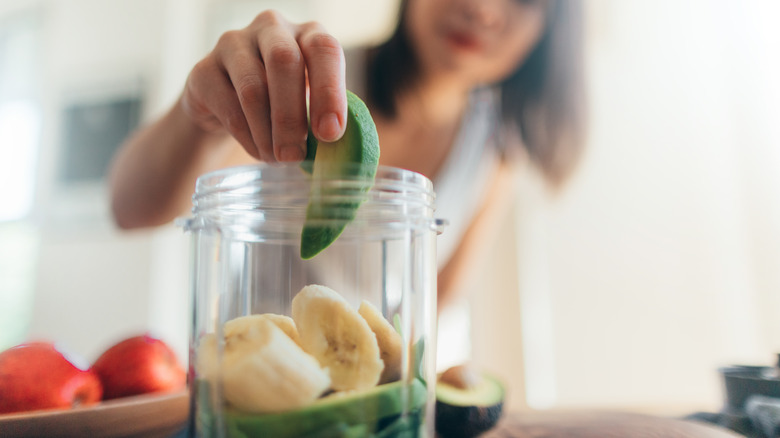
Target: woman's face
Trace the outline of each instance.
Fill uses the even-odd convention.
[[[411,43],[418,56],[422,73],[434,77],[450,76],[465,81],[472,85],[496,82],[508,76],[522,63],[538,41],[544,30],[549,0],[409,0],[406,12],[407,30]]]

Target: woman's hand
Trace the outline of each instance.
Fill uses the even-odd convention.
[[[312,129],[318,140],[335,141],[344,134],[346,115],[345,64],[343,51],[337,40],[315,21],[298,25],[290,23],[275,11],[265,11],[258,15],[250,25],[243,29],[224,33],[212,52],[197,64],[190,73],[180,103],[185,113],[202,128],[212,132],[224,130],[233,136],[251,156],[267,162],[298,161],[305,157],[308,126],[306,99],[309,92]]]

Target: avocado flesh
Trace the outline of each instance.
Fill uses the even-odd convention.
[[[490,376],[483,375],[482,382],[473,388],[461,389],[448,384],[438,382],[436,388],[436,431],[444,438],[467,438],[477,436],[494,427],[502,414],[505,395],[504,387],[498,380]]]
[[[301,164],[302,169],[312,175],[312,187],[301,238],[301,249],[300,254],[303,259],[311,259],[325,249],[339,237],[348,223],[352,221],[361,203],[362,194],[369,190],[375,177],[379,158],[379,143],[375,125],[367,107],[354,93],[347,91],[348,106],[345,132],[341,139],[333,143],[318,142],[310,130],[307,142],[307,160]],[[347,188],[328,187],[321,183],[327,180],[356,181]]]
[[[426,388],[418,379],[414,379],[411,384],[396,382],[378,386],[369,390],[358,393],[326,397],[305,408],[276,414],[249,414],[227,409],[225,415],[228,430],[238,432],[236,435],[248,438],[259,437],[291,438],[329,436],[342,437],[365,436],[376,431],[377,427],[383,419],[389,419],[391,424],[398,423],[393,417],[401,417],[405,409],[409,415],[421,415],[427,398]]]

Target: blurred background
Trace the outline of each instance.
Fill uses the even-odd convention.
[[[472,327],[470,341],[441,339],[440,367],[468,358],[508,380],[511,408],[618,408],[673,415],[721,408],[722,393],[717,367],[735,363],[769,365],[780,348],[780,25],[780,3],[770,0],[588,0],[585,40],[590,119],[587,155],[570,185],[559,196],[549,197],[532,175],[524,179],[516,205],[504,225],[505,232],[471,287],[465,314],[448,316]],[[0,351],[27,339],[54,339],[93,361],[108,345],[132,333],[149,330],[169,341],[185,359],[189,324],[188,239],[175,225],[145,231],[119,232],[110,220],[105,179],[106,166],[122,138],[136,126],[162,113],[176,98],[191,66],[209,51],[224,30],[246,26],[258,12],[272,7],[294,21],[319,20],[348,47],[367,44],[385,37],[394,19],[396,0],[3,0],[0,4]]]

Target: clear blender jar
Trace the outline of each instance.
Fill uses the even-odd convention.
[[[191,217],[179,222],[191,236],[191,283],[193,300],[189,382],[192,401],[192,435],[200,437],[433,437],[435,364],[436,236],[444,223],[434,218],[434,195],[431,182],[419,173],[380,166],[373,180],[368,181],[357,172],[340,172],[339,178],[314,180],[297,165],[271,166],[262,164],[216,171],[198,178]],[[339,236],[320,253],[306,260],[301,255],[303,226],[327,229]],[[312,219],[310,209],[315,192],[319,202],[343,213]]]

